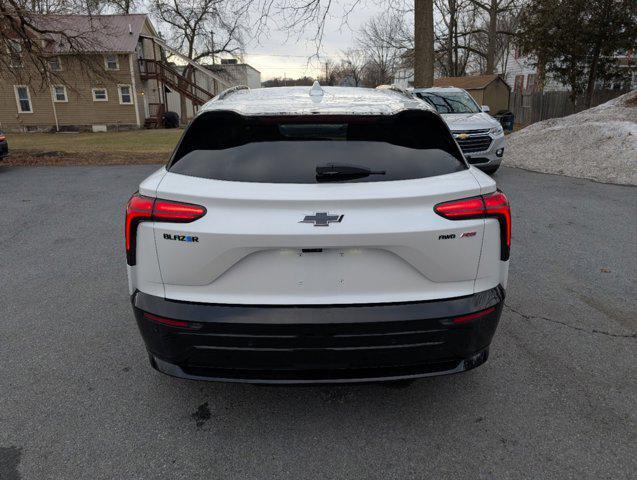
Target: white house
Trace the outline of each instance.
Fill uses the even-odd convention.
[[[506,58],[499,66],[503,72],[501,75],[514,93],[532,93],[537,91],[538,83],[538,73],[536,68],[532,66],[531,57],[519,55],[518,49],[511,49]],[[612,89],[622,90],[628,88],[632,90],[637,88],[637,65],[631,51],[616,55],[623,68],[627,68],[631,70],[631,78],[630,85],[626,85],[619,83],[611,85]],[[413,68],[407,67],[401,67],[396,72],[394,76],[394,83],[399,86],[405,88],[413,87],[414,76]],[[570,87],[552,78],[548,77],[545,82],[543,91],[569,91]]]
[[[532,93],[537,91],[537,87],[538,73],[536,68],[531,65],[531,57],[527,56],[520,56],[517,49],[511,50],[506,60],[506,71],[504,74],[504,79],[510,86],[513,92]],[[624,52],[616,56],[620,63],[621,67],[631,70],[631,79],[628,86],[619,81],[610,85],[611,89],[621,90],[626,89],[633,89],[637,88],[637,66],[631,52]],[[547,75],[543,91],[547,92],[554,91],[567,91],[571,88]],[[603,88],[603,84],[598,87]]]

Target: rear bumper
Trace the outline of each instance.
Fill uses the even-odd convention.
[[[499,287],[470,296],[444,300],[390,304],[334,306],[249,306],[198,304],[172,301],[138,292],[132,296],[133,307],[139,328],[148,350],[152,366],[161,372],[181,378],[254,383],[336,383],[407,379],[462,372],[477,367],[487,360],[488,348],[498,323],[504,301],[504,288]],[[453,323],[452,318],[485,311],[489,313],[459,324]],[[157,317],[187,322],[187,326],[171,326],[157,322]],[[152,321],[143,313],[151,313]]]

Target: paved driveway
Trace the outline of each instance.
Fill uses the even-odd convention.
[[[288,388],[190,382],[169,378],[150,369],[128,302],[123,245],[122,208],[136,184],[154,168],[147,166],[0,168],[0,479],[232,479],[317,478],[608,479],[632,479],[637,471],[636,256],[637,189],[504,168],[496,177],[514,205],[514,239],[507,304],[487,365],[462,375],[422,380],[403,390],[379,385]]]

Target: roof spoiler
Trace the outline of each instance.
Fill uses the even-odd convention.
[[[231,87],[221,92],[216,96],[216,100],[222,100],[235,93],[239,91],[246,90],[250,90],[249,86],[243,85],[238,85]]]
[[[380,85],[376,87],[376,89],[381,90],[388,90],[393,91],[407,97],[413,100],[413,96],[411,92],[410,92],[406,89],[394,84],[390,84],[392,85]]]

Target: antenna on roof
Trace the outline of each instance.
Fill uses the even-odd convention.
[[[131,35],[133,34],[132,29],[132,27],[130,23],[128,24],[129,34]]]
[[[322,96],[324,95],[324,91],[318,81],[314,81],[314,82],[308,94],[312,97]]]

